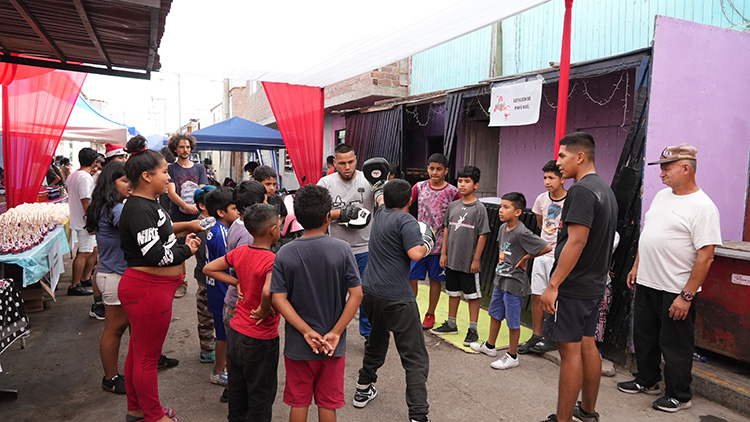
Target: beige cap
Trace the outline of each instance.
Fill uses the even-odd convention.
[[[697,150],[692,144],[684,143],[677,146],[669,146],[664,149],[659,160],[654,162],[648,163],[648,165],[652,165],[672,162],[685,159],[697,160]]]

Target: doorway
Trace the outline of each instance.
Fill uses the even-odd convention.
[[[500,127],[488,127],[489,120],[484,119],[482,120],[471,120],[467,122],[467,128],[466,151],[464,161],[465,165],[472,165],[477,167],[481,170],[480,188],[474,193],[478,197],[496,197],[498,185],[498,163],[499,151],[500,131]]]

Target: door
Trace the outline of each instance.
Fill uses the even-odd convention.
[[[464,161],[466,165],[472,165],[479,168],[481,172],[481,176],[479,189],[474,193],[478,197],[497,197],[499,144],[500,136],[500,127],[488,127],[489,120],[474,120],[467,122],[466,152]]]

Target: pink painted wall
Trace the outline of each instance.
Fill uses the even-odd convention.
[[[742,240],[747,192],[750,142],[750,34],[676,19],[659,16],[656,23],[654,42],[654,59],[652,75],[646,151],[646,162],[657,160],[665,146],[689,142],[698,148],[698,184],[714,201],[720,212],[723,239]],[[646,166],[644,178],[643,211],[648,210],[655,194],[665,187],[659,180],[659,166]]]
[[[346,120],[344,115],[338,114],[332,114],[331,121],[331,129],[330,136],[332,148],[336,147],[336,131],[346,129]]]

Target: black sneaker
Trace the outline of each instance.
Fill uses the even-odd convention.
[[[479,338],[477,330],[469,328],[467,332],[466,336],[463,342],[463,346],[470,347],[471,343],[476,342],[477,342]]]
[[[223,403],[228,403],[229,401],[228,389],[226,388],[225,388],[222,393],[219,400]]]
[[[88,290],[79,284],[80,285],[78,285],[74,287],[69,287],[67,291],[67,295],[74,296],[83,296],[92,295],[93,293],[92,291]]]
[[[531,338],[525,342],[519,345],[517,351],[520,354],[525,354],[529,353],[534,346],[540,342],[543,341],[543,337],[533,334]]]
[[[160,370],[164,369],[178,366],[179,362],[179,359],[169,358],[165,355],[161,355],[157,364],[157,370]]]
[[[95,303],[91,306],[89,314],[90,316],[91,317],[101,321],[105,320],[105,305],[102,303]]]
[[[92,279],[90,278],[86,280],[81,280],[79,284],[80,285],[86,288],[92,287]]]
[[[558,420],[556,414],[551,414],[543,421],[540,422],[558,422]]]
[[[651,395],[656,395],[660,394],[660,391],[658,383],[650,387],[647,387],[639,383],[635,380],[617,383],[617,388],[621,391],[625,393],[631,394],[644,393]]]
[[[667,396],[663,396],[652,403],[654,409],[663,411],[673,413],[680,411],[681,410],[688,409],[693,405],[689,399],[687,402],[681,402],[676,399]]]
[[[425,417],[418,419],[416,419],[410,418],[410,422],[431,422],[431,421],[426,415]]]
[[[591,413],[587,413],[581,409],[581,401],[578,401],[574,408],[573,413],[573,420],[581,422],[599,422],[599,414],[596,412]]]
[[[106,377],[103,377],[102,382],[102,388],[107,391],[117,394],[126,394],[126,388],[125,381],[123,375],[118,374],[109,380],[106,379]]]
[[[372,400],[377,396],[377,391],[372,383],[365,389],[356,388],[354,397],[353,402],[354,407],[359,408],[363,408]]]
[[[430,330],[431,333],[436,335],[451,334],[458,334],[458,330],[457,326],[455,327],[450,327],[447,320],[442,324],[442,325],[437,328],[433,329]]]
[[[543,339],[531,348],[530,349],[531,352],[539,354],[543,354],[553,350],[557,350],[556,342],[552,341],[548,339]]]

